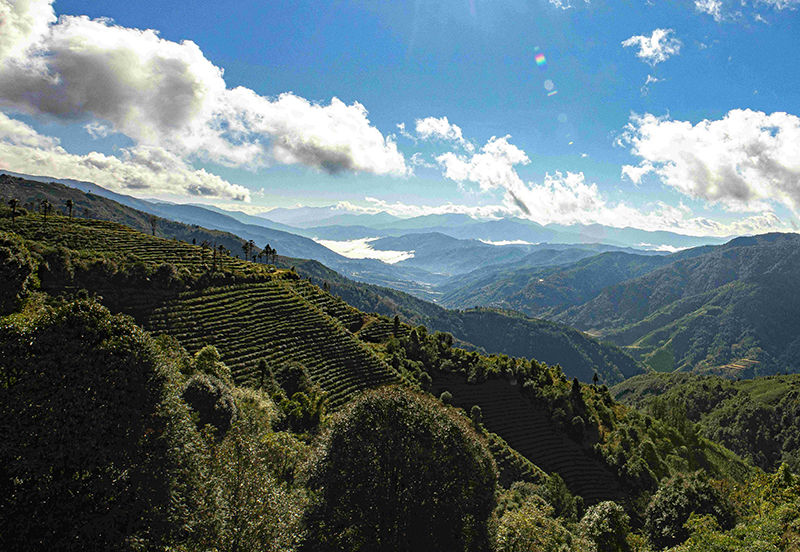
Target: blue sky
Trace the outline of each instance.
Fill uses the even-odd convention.
[[[216,204],[253,213],[274,207],[340,205],[355,212],[386,210],[400,216],[459,211],[478,216],[521,216],[543,223],[596,223],[704,235],[725,235],[795,229],[800,203],[800,38],[797,22],[800,0],[590,1],[547,0],[496,2],[477,0],[394,2],[197,2],[0,1],[0,169],[93,181],[113,190],[138,196]]]

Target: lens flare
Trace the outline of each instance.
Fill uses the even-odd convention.
[[[540,53],[536,54],[535,59],[537,66],[542,70],[546,69],[547,65],[546,59],[543,53]]]

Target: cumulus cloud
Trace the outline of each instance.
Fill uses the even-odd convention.
[[[695,125],[685,121],[675,121],[649,114],[643,116],[633,115],[620,140],[621,144],[629,146],[632,153],[643,159],[638,167],[625,166],[622,173],[637,182],[642,175],[651,172],[657,174],[664,183],[691,197],[712,202],[719,202],[731,210],[746,211],[764,211],[770,203],[782,204],[797,212],[800,205],[800,119],[793,115],[779,112],[768,115],[762,112],[747,110],[733,110],[720,120],[713,121],[705,120]]]
[[[450,124],[447,117],[437,118],[429,117],[424,119],[417,119],[415,122],[415,131],[420,139],[426,140],[431,138],[450,141],[454,142],[464,147],[470,151],[473,151],[473,146],[464,139],[461,128],[454,124]]]
[[[513,192],[522,188],[524,184],[514,168],[517,165],[525,165],[531,162],[524,151],[509,143],[510,136],[499,138],[493,136],[479,152],[469,157],[457,155],[451,152],[436,157],[437,162],[445,169],[444,176],[460,183],[469,181],[479,184],[481,191],[487,191],[502,188]]]
[[[222,70],[208,60],[192,41],[174,42],[160,38],[156,31],[125,28],[104,19],[94,20],[80,16],[63,16],[56,21],[49,1],[16,2],[12,7],[7,0],[0,0],[0,57],[0,104],[12,109],[69,123],[88,121],[87,130],[95,137],[118,131],[130,137],[139,145],[164,149],[180,157],[254,169],[276,163],[305,165],[331,174],[353,171],[403,176],[410,172],[391,137],[385,137],[369,122],[367,110],[357,102],[347,105],[334,97],[327,106],[287,93],[270,99],[245,88],[227,89]]]
[[[246,203],[250,200],[249,191],[241,186],[232,184],[204,170],[194,170],[179,157],[162,148],[151,146],[139,146],[123,149],[120,157],[110,156],[95,152],[84,155],[70,154],[61,147],[57,139],[41,135],[28,125],[0,113],[0,169],[29,174],[52,176],[93,182],[113,191],[153,195],[194,196],[204,198],[228,199]]]
[[[493,137],[480,152],[470,157],[462,157],[449,153],[437,158],[444,171],[444,175],[461,184],[471,182],[479,185],[481,191],[503,190],[503,203],[495,216],[518,216],[530,219],[542,224],[599,224],[615,227],[632,227],[654,231],[660,230],[700,236],[707,235],[723,236],[781,230],[787,230],[786,225],[773,213],[767,212],[729,223],[722,223],[701,217],[695,217],[686,205],[674,206],[659,202],[640,209],[622,201],[612,202],[601,192],[596,184],[587,182],[584,173],[558,172],[546,175],[541,183],[524,182],[514,167],[529,163],[528,155],[508,142],[508,137],[498,139]],[[648,172],[658,172],[663,168],[658,159],[647,159],[639,167],[625,167],[624,173],[637,182]],[[455,212],[458,206],[451,206]]]
[[[390,203],[376,198],[366,197],[365,201],[370,205],[357,205],[347,201],[338,202],[337,208],[360,214],[375,214],[381,212],[386,212],[395,216],[402,218],[430,215],[455,214],[463,214],[478,219],[497,219],[509,214],[507,209],[504,205],[473,206],[453,204],[448,204],[436,206],[416,205],[399,202]]]
[[[621,43],[623,47],[638,47],[637,57],[653,67],[674,55],[678,55],[682,46],[682,42],[677,38],[670,35],[674,34],[674,29],[655,29],[650,37],[644,36],[634,36]]]
[[[695,6],[698,11],[712,16],[718,23],[724,19],[722,0],[695,0]]]
[[[0,63],[10,58],[18,58],[25,55],[29,49],[36,47],[43,39],[47,33],[50,25],[57,20],[50,0],[17,0],[15,3],[0,2]]]

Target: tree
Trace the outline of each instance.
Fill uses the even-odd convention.
[[[349,405],[329,428],[311,463],[307,485],[317,493],[318,499],[307,515],[307,550],[415,551],[488,550],[489,542],[487,523],[495,504],[496,466],[484,442],[474,431],[467,420],[451,409],[442,408],[432,397],[397,388],[383,388],[365,393]]]
[[[553,509],[537,496],[527,497],[520,507],[508,510],[503,514],[499,522],[496,547],[497,552],[561,552],[567,550],[575,552],[590,552],[594,549],[589,542],[571,533],[557,520],[553,518]]]
[[[223,263],[223,255],[226,250],[227,252],[227,250],[223,244],[219,244],[218,248],[219,254],[219,258],[220,268],[221,272],[224,268]]]
[[[157,227],[158,225],[158,217],[152,214],[148,216],[148,222],[150,226],[152,233],[153,236],[155,236]]]
[[[15,219],[18,214],[17,209],[20,203],[18,199],[12,199],[10,200],[9,200],[8,204],[12,211],[12,225],[15,225]]]
[[[247,261],[248,260],[249,244],[250,243],[246,242],[242,244],[241,247],[245,255],[245,261]]]
[[[272,253],[272,249],[269,244],[267,244],[264,249],[264,250],[266,257],[266,262],[269,263],[270,257],[270,256]]]
[[[47,199],[43,199],[40,204],[41,206],[41,210],[44,216],[44,223],[48,222],[47,221],[47,216],[51,209],[52,209],[52,205],[51,204]]]
[[[629,517],[621,506],[611,501],[605,501],[590,507],[580,522],[581,533],[595,543],[598,551],[609,552],[626,552],[630,549],[626,539],[630,530]]]
[[[188,438],[195,434],[187,410],[172,393],[178,373],[156,341],[124,315],[113,315],[93,301],[77,301],[31,315],[31,319],[6,325],[0,331],[0,368],[9,384],[0,386],[0,532],[5,550],[121,550],[135,543],[143,549],[161,549],[171,533],[184,523],[180,508],[186,497],[173,485],[185,474]]]
[[[74,203],[72,199],[68,199],[65,203],[68,210],[69,221],[71,222],[72,220]]]
[[[205,259],[206,251],[210,248],[210,244],[209,241],[205,240],[203,241],[202,241],[200,246],[201,248],[201,264],[205,265]]]
[[[645,512],[645,532],[652,545],[658,549],[674,546],[686,540],[689,535],[685,525],[692,513],[699,515],[712,515],[722,529],[728,530],[735,525],[735,517],[733,507],[724,495],[717,490],[707,479],[703,471],[687,475],[679,473],[664,482],[651,500]]]

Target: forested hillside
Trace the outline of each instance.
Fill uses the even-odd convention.
[[[604,288],[648,273],[658,268],[675,261],[675,256],[659,255],[645,255],[617,252],[606,252],[562,266],[502,270],[498,268],[475,272],[463,277],[451,279],[443,288],[446,292],[440,303],[453,309],[475,305],[501,307],[516,310],[532,316],[551,317],[570,307],[582,304],[592,299]]]
[[[673,374],[651,374],[635,377],[612,388],[612,395],[620,402],[663,418],[668,417],[682,425],[696,425],[694,430],[715,441],[723,444],[766,471],[774,471],[784,462],[794,470],[800,469],[800,454],[798,450],[800,437],[800,375],[767,376],[749,380],[734,381],[716,376],[698,376],[694,374],[677,373]]]
[[[575,550],[655,550],[697,536],[682,529],[692,510],[674,510],[674,493],[718,524],[702,534],[737,540],[734,524],[772,541],[793,535],[787,521],[770,513],[799,491],[790,475],[762,476],[730,452],[669,417],[645,415],[615,402],[604,385],[584,385],[544,361],[459,350],[450,334],[359,311],[289,269],[234,258],[197,245],[155,237],[112,223],[28,213],[2,219],[3,322],[0,326],[0,433],[1,539],[13,549],[355,550],[370,542],[376,551],[404,539],[398,550],[418,550],[421,543],[438,542],[441,550],[514,550],[521,538],[536,550],[562,546]],[[765,485],[777,490],[755,506],[720,492],[727,485]],[[484,332],[506,320],[527,321],[482,309],[462,316]],[[782,527],[777,538],[753,528],[768,518]],[[99,303],[132,314],[158,337],[154,338],[127,317],[113,314]],[[387,468],[403,480],[403,494],[385,474]]]
[[[792,288],[800,273],[800,236],[793,234],[769,234],[750,238],[739,238],[698,257],[676,262],[641,277],[607,288],[593,300],[564,312],[555,319],[585,330],[590,330],[619,345],[626,345],[652,367],[658,371],[686,370],[718,372],[730,376],[749,377],[781,371],[800,372],[800,320],[797,316],[800,300]]]
[[[401,317],[406,322],[452,333],[463,346],[489,352],[537,358],[553,364],[560,363],[570,377],[577,376],[581,381],[589,382],[597,372],[602,382],[612,384],[644,371],[633,359],[615,347],[600,343],[567,327],[521,317],[512,313],[454,312],[396,290],[349,280],[317,262],[277,255],[235,235],[206,229],[200,226],[183,224],[152,216],[114,201],[57,184],[28,181],[3,175],[0,179],[0,193],[30,198],[26,203],[36,212],[42,211],[42,200],[48,200],[52,212],[47,225],[20,218],[18,228],[13,219],[7,221],[21,235],[77,250],[88,246],[109,255],[120,254],[135,255],[129,260],[147,262],[153,260],[149,249],[162,247],[154,242],[140,239],[140,232],[178,240],[170,246],[166,261],[177,269],[185,269],[207,279],[219,270],[221,263],[229,264],[238,271],[252,272],[254,263],[243,263],[241,259],[251,257],[264,267],[267,261],[278,267],[288,269],[294,267],[300,276],[311,277],[319,285],[329,285],[332,292],[362,311]],[[119,302],[119,309],[136,315],[136,300]],[[109,301],[120,293],[115,283],[102,292]],[[103,225],[102,220],[124,223],[138,232],[112,225]],[[104,231],[89,238],[82,228],[87,227]],[[490,327],[480,322],[488,317],[494,320]],[[193,248],[182,242],[195,242],[199,247]],[[68,201],[72,201],[72,217],[69,216]],[[225,286],[232,282],[223,278],[220,282]],[[21,212],[29,212],[20,204]],[[88,208],[90,217],[84,217]]]

